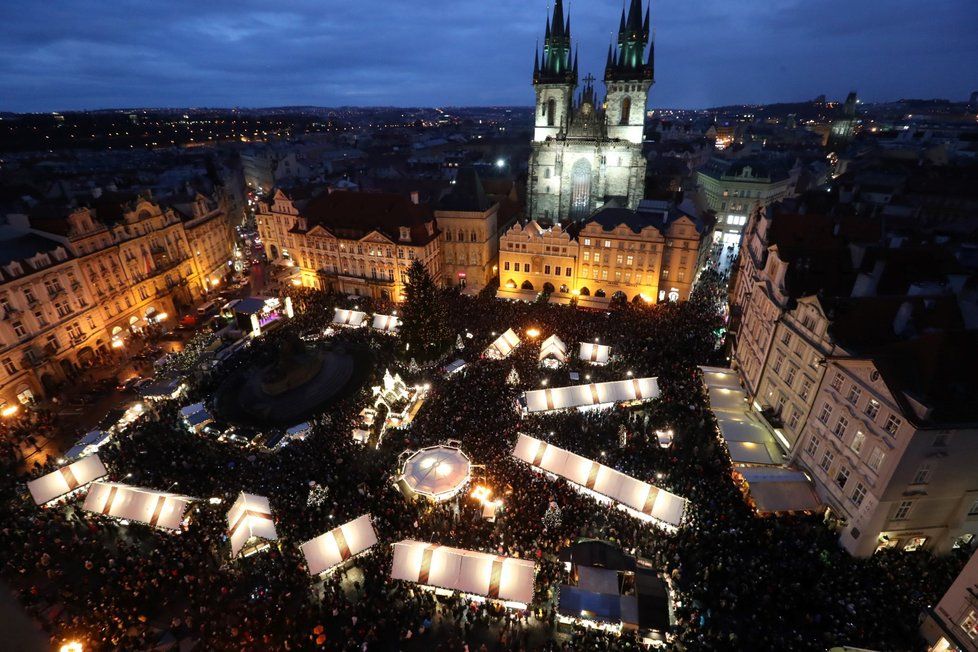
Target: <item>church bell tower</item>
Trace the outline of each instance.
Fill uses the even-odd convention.
[[[534,141],[542,141],[550,137],[555,137],[565,131],[574,92],[578,78],[576,56],[572,61],[571,46],[570,23],[569,15],[565,18],[561,0],[556,0],[552,19],[548,16],[546,25],[542,59],[539,51],[535,51],[533,81],[536,93],[536,111],[534,135]]]
[[[654,40],[649,48],[646,58],[645,50],[650,40],[650,16],[648,7],[642,17],[641,0],[632,0],[627,16],[622,10],[616,47],[609,45],[605,74],[607,91],[605,112],[608,136],[634,143],[642,143],[643,137],[646,107],[649,91],[654,81]]]

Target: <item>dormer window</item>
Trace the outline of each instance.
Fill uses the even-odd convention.
[[[400,233],[399,237],[400,241],[405,241],[405,242],[410,240],[410,231],[409,227],[400,227]]]

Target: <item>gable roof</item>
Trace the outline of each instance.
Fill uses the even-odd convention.
[[[476,212],[481,213],[487,211],[492,205],[484,190],[481,180],[475,169],[469,165],[460,169],[457,174],[454,185],[451,191],[438,202],[437,210],[457,212]]]
[[[437,226],[430,236],[424,224],[435,221],[429,204],[415,204],[401,194],[346,191],[335,191],[314,197],[301,213],[307,220],[307,231],[319,224],[339,238],[360,239],[376,230],[396,242],[400,240],[400,227],[410,228],[410,245],[423,246],[438,236]]]

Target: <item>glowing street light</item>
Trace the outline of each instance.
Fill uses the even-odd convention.
[[[526,333],[530,338],[534,338],[539,337],[540,333],[539,329],[532,327],[528,329],[527,328]]]
[[[83,652],[83,646],[80,642],[76,641],[69,641],[60,646],[60,652]]]

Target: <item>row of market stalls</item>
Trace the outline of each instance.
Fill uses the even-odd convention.
[[[485,350],[483,354],[487,359],[501,360],[507,358],[521,343],[521,339],[511,327],[497,337]],[[555,361],[549,367],[567,363],[570,356],[568,346],[555,334],[551,334],[541,344],[538,359],[542,364],[549,360]],[[610,356],[610,347],[596,343],[580,342],[578,346],[578,358],[583,362],[599,365],[604,365],[608,363]],[[537,337],[540,333],[535,329],[530,328],[526,334],[531,338]]]
[[[332,321],[332,325],[340,327],[355,328],[360,328],[366,325],[368,318],[367,313],[361,311],[338,308],[334,308],[334,316]],[[371,328],[380,332],[389,333],[393,334],[398,332],[400,325],[400,319],[395,315],[386,315],[378,313],[374,313],[370,326]]]
[[[656,522],[660,525],[670,529],[678,528],[681,524],[687,503],[686,499],[620,472],[610,467],[524,434],[519,434],[512,455],[537,470],[565,480],[578,490],[604,502],[611,502],[633,517]]]
[[[720,438],[726,446],[733,468],[734,481],[741,487],[746,499],[759,514],[818,511],[822,507],[811,481],[805,473],[789,466],[777,437],[779,433],[773,431],[750,410],[746,393],[741,387],[737,373],[731,369],[703,366],[701,370]]]
[[[660,396],[657,378],[652,377],[621,380],[525,391],[520,399],[520,406],[525,414],[542,413],[568,409],[598,409],[617,404],[639,402],[656,399]]]

